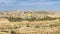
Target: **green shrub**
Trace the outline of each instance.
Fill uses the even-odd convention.
[[[16,22],[24,20],[21,18],[16,18],[10,17],[11,18],[7,18],[9,21]]]
[[[36,25],[35,28],[40,28],[40,26],[38,25]]]
[[[28,23],[27,26],[28,27],[30,27]]]

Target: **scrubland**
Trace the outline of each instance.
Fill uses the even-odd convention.
[[[2,13],[4,12],[0,13],[1,17],[0,15],[0,34],[60,34],[60,13],[56,12],[58,13],[54,12],[47,12],[41,11],[43,12],[38,13],[40,12],[33,12],[33,16],[36,18],[32,19],[25,19],[25,17],[26,17],[28,13],[24,12],[26,13],[22,13],[20,12],[21,13],[17,12],[8,12]]]

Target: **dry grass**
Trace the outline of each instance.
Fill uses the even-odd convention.
[[[0,29],[8,29],[6,30],[12,29],[10,30],[17,34],[60,34],[60,21],[58,20],[54,20],[46,21],[48,20],[42,21],[31,21],[33,22],[27,21],[15,22],[9,22],[7,19],[6,22],[1,21],[0,24]],[[28,28],[27,26],[28,24]]]
[[[4,32],[0,32],[0,34],[10,34],[5,32]]]

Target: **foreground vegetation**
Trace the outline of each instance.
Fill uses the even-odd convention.
[[[17,34],[19,33],[20,34],[24,33],[22,34],[28,34],[26,33],[31,34],[38,34],[36,33],[41,34],[48,34],[46,33],[51,34],[60,34],[60,21],[59,23],[57,22],[46,22],[45,24],[45,20],[43,24],[42,22],[44,21],[40,22],[41,21],[33,22],[29,22],[31,21],[27,22],[14,22],[4,23],[4,26],[2,22],[0,25],[1,25],[0,28],[1,32],[5,32],[9,33],[9,30],[11,34],[14,34],[12,33]],[[12,24],[13,24],[13,25],[12,26]],[[6,31],[6,29],[7,29],[7,30]]]

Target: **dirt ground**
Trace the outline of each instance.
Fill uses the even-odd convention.
[[[33,22],[28,21],[16,22],[9,22],[8,20],[4,21],[2,21],[4,20],[0,21],[0,34],[60,34],[60,20],[56,19],[58,20],[54,20],[46,21],[47,20],[43,21],[31,21]]]

